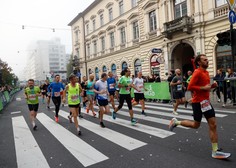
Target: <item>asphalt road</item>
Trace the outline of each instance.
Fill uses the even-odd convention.
[[[204,118],[199,130],[187,129],[178,126],[172,133],[168,129],[169,120],[174,117],[171,113],[172,109],[171,105],[154,103],[147,102],[146,117],[142,116],[140,106],[134,107],[135,117],[139,119],[137,126],[131,126],[126,104],[122,110],[118,112],[117,119],[113,120],[109,114],[105,116],[104,124],[107,125],[105,129],[100,127],[98,118],[94,118],[91,113],[84,113],[84,118],[79,120],[82,132],[82,136],[78,137],[74,125],[68,121],[67,116],[69,111],[67,106],[61,107],[59,123],[54,123],[54,107],[52,103],[49,111],[44,104],[40,102],[40,106],[36,123],[38,126],[38,131],[33,131],[29,119],[29,114],[27,105],[23,97],[22,91],[15,95],[12,101],[0,114],[0,168],[27,168],[48,167],[55,168],[59,167],[68,168],[82,167],[97,168],[190,168],[212,168],[236,168],[236,111],[234,108],[228,109],[216,108],[219,140],[219,146],[226,152],[231,152],[232,156],[227,160],[218,160],[211,158],[211,144],[209,139],[207,123]],[[185,109],[182,107],[178,109],[180,115],[175,117],[181,119],[191,119],[191,108]]]

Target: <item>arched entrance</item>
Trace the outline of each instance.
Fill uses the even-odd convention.
[[[180,43],[173,49],[171,63],[171,67],[172,69],[176,69],[178,68],[182,70],[182,75],[186,75],[189,70],[193,71],[194,70],[193,68],[192,61],[191,61],[194,57],[194,52],[193,47],[186,43]]]
[[[112,64],[111,69],[111,73],[112,71],[113,75],[116,75],[116,65],[114,64]]]
[[[124,61],[122,64],[122,71],[126,68],[128,68],[128,66],[127,62]]]

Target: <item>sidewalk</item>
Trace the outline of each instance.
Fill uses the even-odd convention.
[[[227,102],[225,107],[222,107],[223,103],[223,96],[221,96],[221,102],[218,102],[218,99],[216,93],[211,92],[210,94],[210,98],[212,106],[215,108],[222,109],[222,110],[225,109],[235,109],[236,111],[236,105],[233,106],[233,103],[229,104]]]

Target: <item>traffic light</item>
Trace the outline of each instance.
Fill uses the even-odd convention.
[[[231,38],[230,31],[225,31],[227,32],[218,33],[217,36],[218,38],[217,43],[219,46],[230,45],[231,45]]]

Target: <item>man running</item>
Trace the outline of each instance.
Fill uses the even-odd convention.
[[[88,114],[89,112],[89,110],[91,110],[94,117],[96,116],[96,113],[94,111],[94,102],[95,98],[94,87],[95,83],[94,76],[93,74],[90,74],[89,79],[86,83],[87,89],[86,93],[89,103],[89,105],[88,105],[86,110]]]
[[[193,91],[193,94],[192,105],[194,121],[185,120],[181,121],[179,121],[175,118],[172,119],[168,128],[172,131],[176,126],[181,125],[185,127],[188,127],[196,129],[200,127],[201,122],[202,118],[202,115],[204,115],[208,123],[209,129],[210,138],[212,145],[212,157],[218,159],[224,159],[230,157],[231,154],[218,151],[218,138],[216,124],[215,112],[210,102],[209,95],[211,88],[214,88],[218,85],[216,83],[210,84],[210,80],[209,73],[206,69],[208,68],[208,60],[206,56],[207,55],[202,54],[198,55],[195,59],[195,64],[200,67],[199,68],[195,70],[188,86],[188,90]]]
[[[28,85],[25,89],[25,99],[27,100],[28,108],[30,112],[30,118],[33,128],[34,131],[35,129],[36,131],[37,127],[35,123],[36,118],[38,109],[39,107],[39,103],[38,98],[41,94],[40,92],[40,88],[38,86],[34,86],[34,81],[33,79],[29,79],[28,81]]]
[[[60,75],[55,75],[55,81],[51,83],[48,87],[48,93],[51,92],[51,94],[52,100],[55,106],[55,113],[56,111],[55,117],[55,121],[58,122],[59,122],[58,114],[60,109],[61,101],[61,93],[60,95],[61,89],[64,90],[64,86],[60,81],[59,83],[60,79]]]
[[[110,108],[108,104],[108,93],[109,95],[107,87],[108,83],[107,85],[107,79],[108,77],[106,73],[104,73],[101,75],[101,79],[96,82],[94,92],[97,93],[97,98],[99,106],[99,114],[100,126],[103,128],[105,128],[105,126],[103,122],[103,115],[110,112]]]
[[[65,104],[66,93],[68,93],[68,104],[71,114],[72,112],[72,118],[73,116],[75,126],[77,130],[78,135],[81,135],[81,133],[78,122],[78,118],[77,120],[80,104],[80,94],[82,90],[81,86],[80,85],[77,81],[77,79],[76,75],[72,74],[69,77],[70,83],[67,85],[66,86],[64,91],[63,92],[63,101]]]
[[[50,95],[47,94],[47,90],[49,85],[49,81],[47,80],[45,80],[45,82],[42,87],[42,92],[43,98],[45,95],[47,103],[47,108],[49,109],[50,108],[49,104],[50,106]]]
[[[172,80],[170,84],[173,88],[173,97],[176,101],[177,102],[173,104],[174,108],[173,113],[174,115],[178,115],[177,110],[177,109],[180,104],[184,104],[185,102],[185,98],[183,84],[183,80],[181,76],[181,71],[180,69],[176,69],[175,72],[176,75]]]
[[[122,71],[122,75],[123,75],[120,79],[118,83],[118,87],[120,88],[120,93],[119,91],[120,96],[119,101],[119,106],[115,108],[115,109],[112,114],[112,118],[115,119],[116,119],[116,115],[117,111],[121,109],[123,107],[124,101],[125,99],[128,106],[131,120],[131,124],[133,125],[137,123],[137,121],[134,117],[133,119],[133,113],[131,99],[130,91],[131,87],[139,91],[139,90],[133,85],[132,80],[130,77],[131,72],[130,69],[126,68]]]
[[[137,89],[138,87],[139,91],[135,90],[134,91],[134,96],[135,96],[134,100],[136,100],[131,104],[134,106],[138,104],[140,102],[142,108],[142,112],[141,114],[146,116],[146,113],[144,112],[145,108],[144,93],[144,82],[142,76],[142,72],[139,72],[137,78],[134,79],[133,83],[136,87]]]
[[[83,108],[86,108],[86,104],[88,101],[86,93],[87,89],[87,85],[86,84],[87,80],[86,76],[83,76],[81,84],[81,86],[83,90],[81,91],[83,91],[82,94],[83,104]]]
[[[112,72],[108,72],[108,76],[107,81],[108,88],[110,101],[112,105],[113,109],[115,109],[115,105],[114,98],[116,89],[115,85],[116,87],[116,81],[114,77],[113,76]]]

